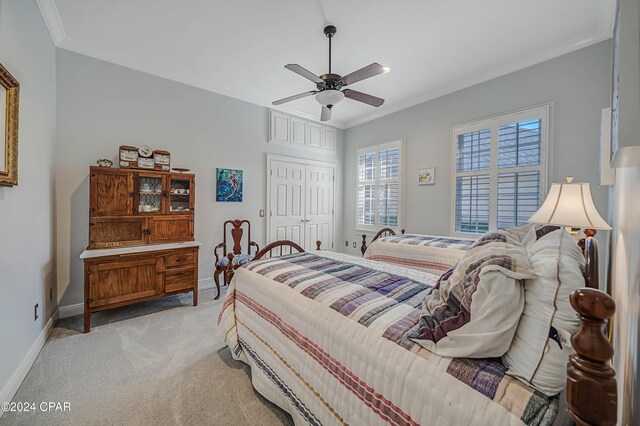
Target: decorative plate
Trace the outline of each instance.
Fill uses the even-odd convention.
[[[148,158],[152,156],[153,152],[153,151],[150,147],[146,146],[142,145],[144,146],[139,147],[138,151],[141,157],[143,157]]]

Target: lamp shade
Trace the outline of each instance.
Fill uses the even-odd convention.
[[[345,97],[344,93],[338,90],[330,89],[319,92],[315,95],[316,100],[323,106],[334,105],[342,101]]]
[[[553,183],[544,202],[537,212],[532,215],[529,221],[535,223],[547,224],[568,227],[606,230],[610,230],[611,228],[598,212],[594,204],[591,196],[589,183],[577,183],[569,182],[567,183]]]

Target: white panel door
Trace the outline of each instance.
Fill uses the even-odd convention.
[[[306,208],[305,222],[306,226],[305,232],[306,236],[306,241],[304,247],[306,251],[311,251],[315,250],[317,240],[322,241],[322,249],[331,250],[333,247],[333,233],[334,209],[333,202],[334,196],[333,192],[334,188],[334,183],[333,168],[310,165],[306,165],[306,200],[305,204]]]
[[[309,122],[307,126],[308,133],[307,138],[308,146],[312,148],[321,149],[322,147],[323,126],[321,125]]]
[[[270,141],[273,142],[285,143],[290,144],[290,116],[286,114],[281,113],[274,111],[270,111]]]
[[[305,247],[305,189],[305,165],[294,163],[278,161],[271,161],[270,206],[270,242],[286,239]]]
[[[307,122],[292,116],[291,119],[291,134],[290,132],[291,140],[291,144],[295,146],[305,147],[307,144]]]
[[[323,144],[322,146],[324,150],[335,151],[336,149],[336,130],[328,127],[323,127]]]

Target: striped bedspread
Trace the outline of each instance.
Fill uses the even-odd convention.
[[[410,234],[383,237],[371,243],[364,254],[364,258],[384,262],[391,263],[437,275],[441,275],[460,259],[464,253],[475,241],[471,239],[458,239],[451,237],[446,237]]]
[[[313,254],[304,253],[252,262],[238,270],[229,288],[218,322],[226,332],[225,339],[234,356],[252,366],[252,381],[255,388],[268,399],[290,412],[296,424],[409,425],[551,425],[558,411],[558,398],[549,398],[505,374],[506,368],[497,360],[454,359],[438,357],[407,338],[408,333],[417,327],[422,299],[436,281],[436,276],[399,267],[326,252]]]

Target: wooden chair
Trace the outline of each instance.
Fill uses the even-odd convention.
[[[249,220],[230,220],[223,223],[223,242],[219,244],[214,248],[215,264],[214,280],[217,288],[217,295],[214,299],[218,299],[220,295],[220,288],[219,277],[223,273],[223,283],[227,286],[233,276],[235,269],[251,261],[255,257],[251,253],[251,247],[254,246],[256,253],[259,251],[259,245],[251,240],[251,226]],[[247,234],[246,241],[247,239],[246,252],[243,253],[241,245],[244,233],[243,225],[246,224]],[[232,251],[227,252],[227,237],[229,226],[233,244]],[[218,251],[222,248],[222,256],[219,256]]]

